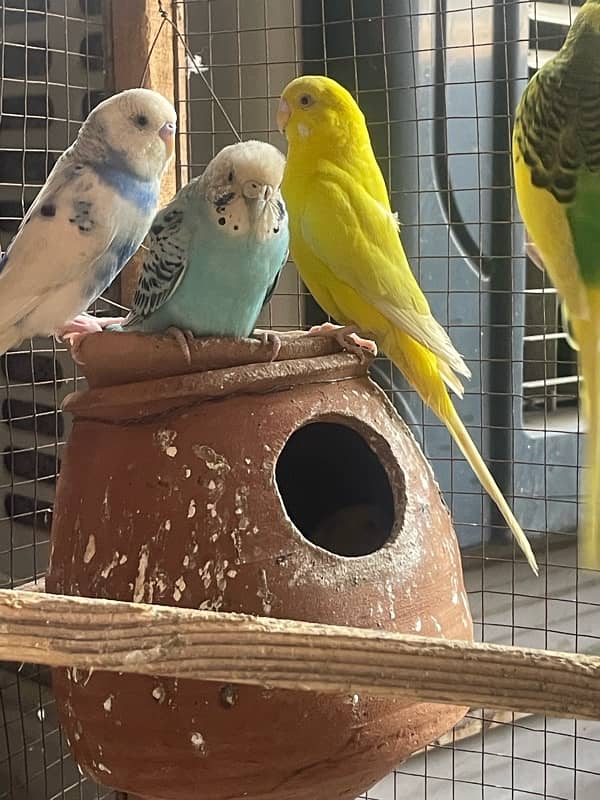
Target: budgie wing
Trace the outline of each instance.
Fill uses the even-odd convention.
[[[0,324],[4,330],[22,319],[46,297],[56,289],[78,278],[85,282],[85,274],[93,274],[94,268],[107,253],[116,237],[118,215],[104,212],[110,206],[109,190],[104,186],[91,168],[71,162],[68,150],[57,163],[46,184],[28,211],[16,235],[3,257],[0,275]]]
[[[600,158],[600,91],[597,78],[591,80],[557,60],[548,64],[535,75],[526,89],[519,104],[514,136],[517,152],[529,169],[531,186],[548,191],[564,209],[570,229],[577,265],[568,259],[552,258],[551,269],[552,277],[569,300],[570,311],[579,312],[579,297],[573,293],[578,277],[586,284],[600,284]],[[543,250],[553,252],[551,243],[535,242]],[[547,238],[552,242],[553,232],[550,228]]]
[[[427,302],[411,271],[400,241],[397,218],[345,171],[332,167],[330,174],[320,175],[308,197],[300,221],[303,239],[313,252],[340,280],[349,285],[363,298],[398,327],[432,352],[453,370],[469,378],[470,372],[445,331],[432,315]]]
[[[188,229],[184,224],[185,212],[183,206],[172,203],[157,214],[148,236],[148,250],[145,257],[139,282],[134,297],[132,310],[123,327],[146,318],[166,303],[175,291],[185,273],[190,236]]]

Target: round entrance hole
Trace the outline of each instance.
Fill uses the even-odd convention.
[[[376,454],[356,430],[340,423],[319,421],[305,425],[293,433],[283,448],[276,465],[276,482],[287,514],[298,529],[308,540],[331,553],[351,557],[363,556],[376,552],[389,540],[395,521],[394,494],[386,471]]]

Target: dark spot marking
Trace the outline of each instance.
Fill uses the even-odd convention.
[[[164,228],[161,224],[157,223],[151,227],[151,231],[154,235],[158,235],[162,232]]]
[[[233,171],[230,171],[228,175],[228,182],[230,183],[232,182],[234,178],[234,174]]]
[[[223,208],[235,198],[236,194],[232,191],[231,191],[221,196],[216,199],[215,204],[219,208]]]
[[[225,217],[220,217],[218,220],[219,225],[224,225],[226,224],[226,220]]]
[[[238,225],[234,225],[233,228],[233,229],[237,231],[238,229],[239,231],[239,227]]]
[[[42,216],[51,218],[56,215],[56,206],[52,203],[47,203],[41,206],[40,212]]]
[[[274,227],[276,228],[273,228],[273,233],[276,234],[278,233],[280,229],[278,227]]]

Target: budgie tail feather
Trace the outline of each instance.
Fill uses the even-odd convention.
[[[578,536],[579,550],[579,564],[585,568],[600,569],[600,362],[600,289],[588,290],[588,297],[592,312],[590,320],[572,318],[571,322],[579,347],[579,362],[583,383],[582,389],[584,414],[587,424],[584,488],[585,506],[584,504],[583,535]]]
[[[449,369],[432,354],[428,352],[416,342],[412,342],[412,346],[420,349],[419,357],[413,358],[407,350],[407,337],[405,333],[391,325],[383,341],[383,348],[387,355],[404,373],[423,400],[444,423],[481,484],[498,508],[536,576],[540,573],[532,548],[493,477],[481,456],[459,416],[447,391],[445,384],[452,385],[448,375]],[[418,364],[429,366],[428,374],[420,371]]]

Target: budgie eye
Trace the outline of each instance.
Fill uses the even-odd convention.
[[[301,96],[299,100],[300,104],[304,107],[307,107],[313,104],[314,100],[313,99],[310,95],[306,94]]]
[[[149,121],[147,116],[143,114],[141,114],[136,116],[135,121],[136,125],[137,125],[141,128],[143,128],[147,126]]]

